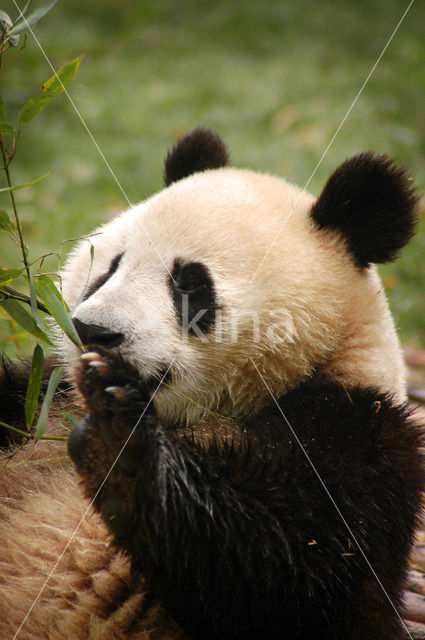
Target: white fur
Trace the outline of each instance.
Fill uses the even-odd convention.
[[[316,231],[307,214],[315,199],[281,180],[244,171],[223,169],[193,176],[174,185],[101,227],[92,240],[95,251],[90,283],[107,271],[115,255],[125,252],[117,270],[107,282],[74,310],[74,316],[85,322],[102,325],[126,334],[120,351],[135,364],[143,377],[172,362],[174,391],[163,387],[154,398],[160,416],[194,422],[201,412],[200,405],[233,415],[255,409],[268,400],[268,394],[252,362],[258,366],[274,394],[279,395],[318,369],[326,379],[339,380],[348,389],[356,384],[371,385],[392,393],[401,401],[405,400],[404,373],[400,349],[383,290],[374,268],[359,273],[338,235]],[[182,640],[185,636],[156,604],[150,606],[143,595],[145,584],[131,577],[128,563],[110,544],[110,537],[98,515],[90,511],[81,522],[87,506],[62,443],[42,441],[24,448],[6,463],[0,476],[0,491],[4,498],[0,508],[0,638],[12,638],[25,619],[18,637],[24,640],[115,640],[119,637],[134,640]],[[223,310],[221,340],[214,329],[207,342],[194,337],[185,342],[175,315],[168,284],[169,272],[176,257],[204,262],[210,269]],[[71,308],[77,303],[90,269],[90,246],[83,240],[70,257],[63,275],[63,293]],[[62,352],[70,371],[79,351],[64,337]],[[251,278],[274,240],[276,244],[251,284]],[[209,437],[210,430],[200,425],[200,437]],[[253,341],[253,332],[261,337]]]
[[[393,394],[398,401],[405,401],[405,377],[400,347],[380,280],[374,268],[361,271],[356,269],[343,241],[337,234],[317,230],[308,216],[314,197],[280,179],[247,171],[226,168],[197,174],[174,184],[100,228],[93,238],[94,260],[89,282],[108,271],[112,258],[124,251],[119,268],[103,286],[73,311],[74,317],[124,333],[125,339],[119,350],[136,365],[141,375],[151,375],[164,365],[172,364],[174,388],[197,403],[191,403],[168,388],[162,388],[154,399],[161,416],[186,418],[190,421],[199,418],[199,405],[235,415],[265,403],[267,393],[252,362],[263,372],[272,392],[278,395],[301,381],[317,369],[328,379],[337,380],[347,386],[370,385]],[[223,312],[221,320],[205,341],[195,337],[185,340],[176,317],[168,283],[169,275],[175,258],[203,262],[210,270]],[[89,273],[90,255],[88,241],[82,241],[69,258],[63,276],[63,295],[72,308],[76,303]],[[78,353],[74,346],[63,341],[64,357],[70,367]],[[275,245],[251,283],[252,277],[273,241]],[[259,333],[261,340],[253,340],[253,333]]]

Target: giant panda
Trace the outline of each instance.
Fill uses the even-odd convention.
[[[318,199],[279,178],[228,167],[228,150],[217,133],[200,127],[178,142],[165,159],[165,189],[101,227],[93,234],[94,260],[85,240],[73,251],[62,274],[62,287],[85,352],[62,337],[55,359],[67,367],[68,380],[59,394],[49,433],[57,434],[62,413],[75,403],[81,411],[66,446],[44,440],[5,454],[0,477],[0,637],[39,640],[177,640],[296,639],[337,640],[399,640],[408,636],[403,619],[403,585],[409,553],[420,514],[420,496],[424,481],[420,430],[406,407],[405,374],[400,347],[375,264],[393,260],[414,232],[416,195],[407,174],[386,157],[365,152],[346,161],[330,177]],[[2,422],[20,423],[25,386],[22,366],[8,365],[1,380]]]

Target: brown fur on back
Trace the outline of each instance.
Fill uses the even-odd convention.
[[[159,605],[153,603],[145,596],[143,583],[136,584],[130,573],[129,562],[112,547],[110,538],[99,516],[90,509],[55,569],[55,565],[85,513],[88,503],[82,496],[77,478],[68,461],[65,443],[43,441],[36,444],[28,444],[11,458],[4,458],[0,464],[0,541],[0,639],[7,640],[13,638],[27,614],[29,614],[18,635],[19,640],[122,640],[183,640],[183,633],[167,617]],[[29,611],[53,568],[53,573],[31,611]]]

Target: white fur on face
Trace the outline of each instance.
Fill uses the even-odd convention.
[[[96,291],[73,311],[73,316],[85,323],[100,325],[124,334],[124,340],[118,351],[136,366],[141,376],[150,376],[172,363],[172,385],[200,405],[234,414],[242,414],[265,402],[267,393],[252,363],[256,363],[275,395],[279,396],[318,369],[325,377],[348,385],[369,385],[394,393],[399,400],[405,400],[404,371],[398,342],[381,284],[374,268],[358,272],[341,239],[334,234],[316,230],[307,215],[314,201],[313,197],[278,178],[227,168],[197,174],[174,184],[101,228],[93,238],[94,260],[89,283],[108,271],[112,260],[119,254],[124,254],[116,272]],[[169,286],[169,275],[176,257],[188,262],[203,262],[212,276],[220,308],[215,327],[203,339],[184,336],[174,308]],[[75,305],[86,282],[90,264],[90,245],[84,240],[70,256],[63,275],[63,294],[71,308]],[[165,416],[196,418],[200,409],[169,389],[164,388],[154,397],[158,410]],[[63,353],[70,366],[78,353],[73,345],[63,342]],[[252,277],[273,241],[275,245],[253,281]]]

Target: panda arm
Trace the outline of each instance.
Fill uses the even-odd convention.
[[[229,629],[244,628],[248,619],[263,617],[267,583],[274,575],[291,567],[290,550],[277,518],[262,501],[256,476],[269,467],[263,460],[257,467],[248,446],[243,453],[232,446],[223,449],[217,444],[204,449],[189,439],[175,443],[159,424],[150,405],[128,443],[113,466],[130,432],[146,408],[149,395],[146,390],[133,388],[135,376],[117,363],[109,360],[109,370],[82,365],[76,377],[90,415],[72,432],[69,444],[70,453],[83,479],[86,494],[95,504],[114,535],[117,546],[125,550],[132,560],[133,571],[147,575],[151,588],[185,627],[203,633],[202,637],[225,638]],[[125,400],[104,391],[118,385],[127,392]],[[276,483],[270,476],[263,484]],[[261,572],[268,574],[264,583]]]
[[[254,630],[260,638],[273,638],[284,625],[290,636],[331,638],[329,627],[338,628],[339,638],[399,638],[399,622],[356,545],[357,540],[366,551],[371,562],[379,567],[380,578],[391,600],[399,605],[404,565],[416,519],[421,471],[409,472],[410,465],[420,462],[416,432],[405,428],[406,416],[382,399],[378,415],[373,412],[374,394],[358,394],[354,407],[335,390],[327,395],[324,386],[303,389],[287,398],[283,407],[300,432],[304,452],[277,411],[271,407],[246,421],[247,440],[236,445],[200,445],[189,439],[178,443],[159,424],[143,391],[134,389],[115,363],[108,368],[83,367],[76,378],[90,414],[70,438],[70,452],[83,479],[87,495],[92,498],[115,537],[115,543],[130,555],[134,571],[147,575],[151,587],[186,630],[197,632],[201,638],[237,638]],[[307,460],[305,452],[317,463],[317,469],[349,526],[349,531]],[[141,413],[147,411],[115,464],[115,459]],[[106,391],[114,381],[115,395]],[[125,400],[115,389],[126,389]],[[315,634],[318,627],[324,628],[322,637]]]

